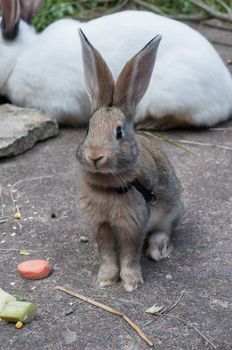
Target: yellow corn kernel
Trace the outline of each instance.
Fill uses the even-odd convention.
[[[20,220],[21,218],[21,216],[19,212],[15,213],[15,216],[14,216],[16,220]]]
[[[20,321],[18,321],[15,326],[17,329],[21,329],[23,327],[23,323]]]

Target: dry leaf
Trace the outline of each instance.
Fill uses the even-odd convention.
[[[163,308],[163,306],[160,307],[155,304],[154,305],[146,310],[144,311],[147,313],[153,314],[157,314],[160,313],[160,312]]]

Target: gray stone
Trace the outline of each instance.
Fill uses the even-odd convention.
[[[28,109],[20,108],[9,104],[5,104],[0,107],[0,157],[7,157],[16,155],[24,152],[34,146],[36,142],[58,135],[58,127],[57,122],[50,117],[34,109]]]
[[[71,331],[67,329],[64,335],[65,341],[66,344],[69,345],[70,345],[76,342],[77,338],[77,336],[76,332],[72,331]]]

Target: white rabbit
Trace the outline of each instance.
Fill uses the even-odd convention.
[[[146,95],[138,107],[135,121],[140,128],[169,128],[177,126],[211,126],[221,121],[227,120],[232,114],[232,79],[229,72],[212,46],[202,35],[184,24],[149,12],[139,11],[126,11],[106,16],[84,23],[68,19],[60,20],[50,25],[41,34],[36,34],[34,29],[23,20],[30,22],[32,17],[43,0],[2,0],[3,13],[2,30],[0,41],[1,58],[0,63],[0,94],[9,98],[11,102],[19,106],[39,108],[56,118],[60,124],[73,124],[79,126],[86,123],[90,116],[90,108],[84,85],[83,69],[81,59],[81,49],[76,28],[81,27],[104,55],[107,63],[111,68],[114,79],[118,75],[124,63],[154,36],[160,33],[163,37],[156,63],[156,69],[153,75]]]

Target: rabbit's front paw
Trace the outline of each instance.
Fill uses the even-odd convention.
[[[156,261],[158,261],[170,256],[170,255],[173,250],[173,246],[171,242],[170,241],[170,235],[164,232],[156,232],[158,233],[153,233],[149,238],[148,243],[148,247],[146,251],[146,256]]]
[[[119,267],[116,265],[105,264],[107,263],[101,265],[99,271],[97,280],[100,287],[104,287],[109,286],[117,282],[119,277]]]
[[[136,289],[144,283],[143,278],[140,269],[124,268],[121,272],[120,276],[122,280],[122,284],[124,289],[128,292],[130,292]]]

